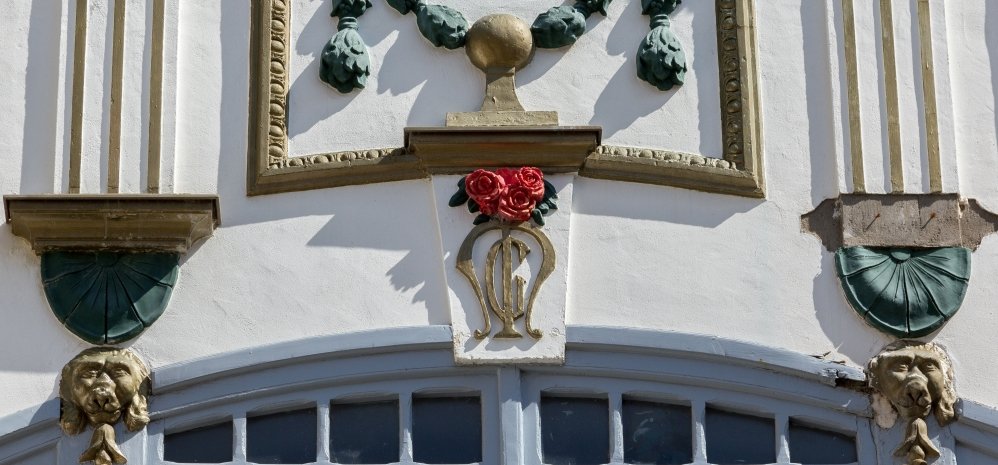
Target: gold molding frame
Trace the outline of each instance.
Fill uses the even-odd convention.
[[[588,158],[581,174],[591,177],[671,186],[702,191],[758,198],[765,198],[760,106],[757,83],[757,71],[754,23],[755,0],[716,0],[716,9],[723,145],[723,157],[719,159],[701,155],[646,148],[602,146]]]
[[[723,148],[722,159],[648,148],[598,146],[590,152],[580,167],[580,174],[589,177],[664,185],[724,194],[761,198],[765,196],[763,171],[754,25],[754,0],[716,0]],[[430,175],[419,155],[406,148],[379,148],[289,157],[287,129],[288,52],[290,48],[290,0],[261,0],[252,4],[250,108],[247,195],[257,195],[349,185],[422,178]]]
[[[249,138],[247,181],[247,195],[255,195],[307,190],[327,187],[420,178],[425,177],[416,158],[407,154],[400,148],[361,150],[319,154],[289,158],[287,130],[288,53],[290,49],[290,0],[261,0],[252,2],[252,16],[250,60],[251,64]]]

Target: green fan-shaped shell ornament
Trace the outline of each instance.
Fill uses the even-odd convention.
[[[154,323],[166,308],[179,273],[179,254],[167,253],[65,252],[49,252],[41,256],[41,272],[45,294],[55,316],[73,333],[82,339],[93,344],[116,344],[132,339]]]
[[[956,247],[925,249],[848,247],[839,249],[836,253],[837,272],[849,303],[870,325],[883,332],[902,338],[922,337],[938,329],[957,312],[964,298],[970,277],[971,254],[968,249]]]

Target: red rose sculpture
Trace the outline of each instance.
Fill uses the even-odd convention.
[[[529,220],[534,209],[536,202],[530,189],[521,185],[508,188],[505,193],[501,196],[498,208],[498,214],[501,219],[512,222],[521,222]]]
[[[494,172],[481,169],[476,170],[458,182],[459,189],[450,200],[449,204],[453,207],[467,203],[470,212],[480,214],[474,221],[476,225],[495,219],[508,222],[517,223],[533,219],[539,226],[544,224],[544,215],[557,208],[555,201],[557,197],[554,187],[544,179],[542,171],[535,167],[523,167],[518,169],[502,168]]]
[[[476,202],[482,213],[490,216],[495,214],[499,204],[500,198],[507,189],[507,184],[502,176],[494,172],[478,169],[464,178],[464,187],[468,197]]]
[[[538,202],[544,199],[545,187],[543,173],[539,169],[532,167],[523,167],[516,173],[515,178],[518,184],[530,190],[532,198]]]

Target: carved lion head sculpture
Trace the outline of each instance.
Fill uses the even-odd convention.
[[[907,340],[901,340],[889,345],[877,356],[870,360],[867,369],[871,386],[888,399],[904,420],[924,419],[933,412],[940,425],[945,426],[955,419],[954,405],[956,401],[951,367],[949,359],[943,349],[936,344]]]
[[[60,425],[67,434],[78,434],[86,429],[88,424],[97,427],[104,424],[111,425],[123,418],[128,431],[139,431],[149,422],[146,397],[149,391],[149,371],[141,360],[129,350],[114,348],[92,348],[83,351],[63,367],[61,375],[60,394],[62,407]]]

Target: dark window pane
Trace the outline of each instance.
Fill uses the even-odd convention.
[[[555,465],[583,465],[604,464],[609,462],[609,418],[608,401],[603,399],[557,397],[544,396],[541,401],[541,428],[543,459],[544,463]]]
[[[692,438],[692,415],[689,407],[679,406],[643,401],[629,400],[625,398],[623,402],[623,411],[622,415],[624,439],[624,462],[636,464],[685,464],[693,461]]]
[[[164,438],[164,459],[169,462],[188,463],[219,463],[228,462],[233,459],[233,427],[230,420],[225,423],[217,424],[175,433],[167,433]]]
[[[768,464],[776,462],[775,439],[775,420],[721,411],[707,407],[705,424],[707,457],[709,463],[720,465],[745,464]]]
[[[791,419],[789,437],[789,442],[791,461],[805,465],[812,464],[847,464],[857,462],[857,455],[854,437],[839,433],[819,429],[799,424]]]
[[[415,462],[434,464],[459,464],[480,462],[482,458],[481,402],[478,397],[442,397],[438,398],[414,398],[412,406],[412,422],[413,458]]]
[[[330,410],[330,448],[332,462],[344,464],[385,464],[399,461],[399,404],[397,400],[376,402],[344,404],[332,404]]]
[[[317,414],[315,408],[251,417],[247,418],[247,461],[266,464],[302,464],[316,461],[317,431]]]

